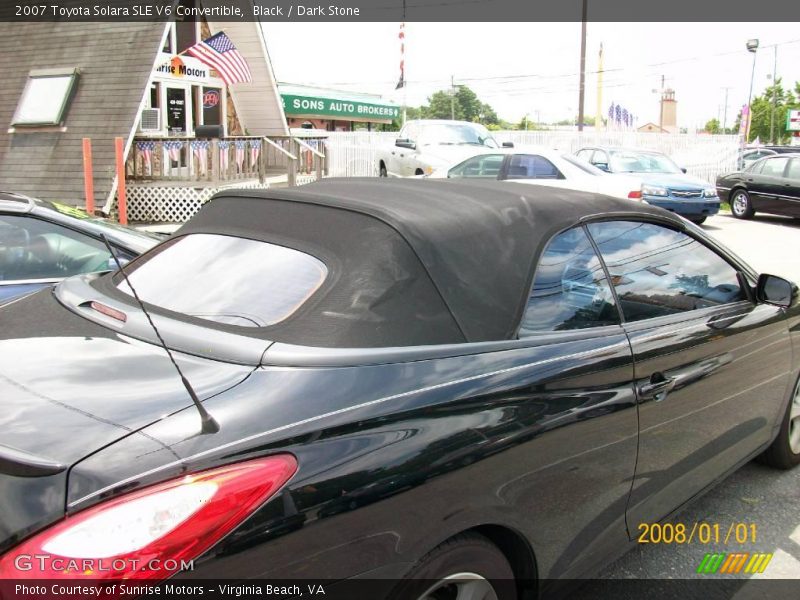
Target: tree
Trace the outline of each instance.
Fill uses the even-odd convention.
[[[784,143],[788,142],[789,134],[785,128],[787,112],[792,109],[800,108],[800,82],[795,83],[794,93],[790,90],[783,90],[782,81],[779,77],[772,86],[768,86],[762,94],[751,101],[752,116],[748,142],[759,138],[762,142],[773,141],[770,137],[770,127],[773,111],[773,93],[775,104],[773,126],[773,137],[775,142]],[[741,122],[741,112],[739,112],[735,124],[735,131],[738,132],[738,127]]]
[[[456,94],[452,94],[451,89],[437,91],[429,97],[427,105],[406,108],[406,116],[408,120],[419,119],[449,119],[464,120],[483,124],[492,129],[511,129],[512,125],[501,120],[494,109],[489,104],[481,102],[477,95],[468,86],[457,86]],[[390,131],[399,130],[401,124],[400,119],[395,119],[391,125],[384,125],[384,131]]]
[[[455,104],[461,107],[461,119],[472,122],[478,122],[481,117],[483,105],[475,94],[468,86],[457,86],[457,91],[455,95]]]
[[[705,131],[711,134],[717,134],[721,133],[721,129],[720,124],[718,119],[715,118],[710,120],[705,124],[704,131]]]
[[[436,119],[449,119],[464,120],[464,114],[463,109],[457,98],[453,98],[447,91],[438,91],[428,98],[427,114],[427,118]]]

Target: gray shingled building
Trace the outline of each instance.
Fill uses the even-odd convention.
[[[4,76],[4,85],[0,89],[0,188],[77,205],[84,204],[82,138],[91,138],[94,170],[94,196],[97,207],[110,206],[115,190],[114,137],[123,137],[127,153],[136,147],[138,136],[194,136],[194,129],[213,113],[205,99],[224,98],[224,108],[215,112],[228,131],[232,117],[237,127],[251,136],[286,135],[288,130],[259,23],[224,23],[225,30],[248,61],[254,81],[225,87],[212,70],[194,82],[187,76],[180,80],[164,72],[163,60],[224,27],[221,23],[174,24],[122,22],[88,23],[44,22],[0,23],[0,71]],[[25,122],[26,117],[42,108],[39,101],[43,95],[62,91],[60,81],[72,89],[65,96],[60,122]],[[185,89],[186,114],[169,115],[166,104]],[[163,112],[155,130],[142,132],[142,111],[154,113]],[[58,76],[43,83],[42,77]],[[218,89],[212,87],[215,81],[221,82]]]

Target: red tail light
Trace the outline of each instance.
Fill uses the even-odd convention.
[[[9,551],[0,558],[0,579],[163,579],[182,569],[182,564],[199,556],[241,523],[288,481],[297,469],[296,459],[289,455],[276,455],[189,475],[121,496],[68,517]]]
[[[641,190],[637,190],[629,192],[628,197],[630,199],[642,200],[642,194]]]

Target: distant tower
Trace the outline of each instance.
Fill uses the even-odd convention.
[[[664,89],[663,92],[661,102],[661,119],[663,129],[671,133],[676,133],[679,131],[677,125],[677,102],[675,99],[675,91],[672,89]]]
[[[603,130],[602,92],[603,90],[603,45],[601,42],[599,50],[597,81],[597,101],[595,123],[595,130],[599,131]]]

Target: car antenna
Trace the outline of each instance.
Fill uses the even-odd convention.
[[[207,434],[219,432],[220,427],[216,420],[209,414],[198,398],[193,388],[185,376],[175,360],[171,351],[166,344],[145,306],[129,279],[127,274],[115,253],[105,234],[101,233],[100,235],[124,279],[154,332],[180,377],[182,382],[193,402],[201,418],[201,434]]]

